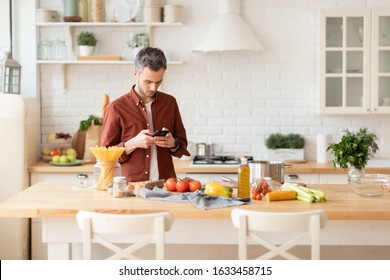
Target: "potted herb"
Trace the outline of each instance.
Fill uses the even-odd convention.
[[[77,37],[77,44],[79,47],[79,52],[80,56],[89,56],[93,54],[94,53],[97,42],[98,41],[94,33],[86,31],[82,31]]]
[[[333,167],[339,167],[345,170],[349,169],[348,173],[349,177],[354,176],[360,176],[364,175],[364,169],[370,157],[376,153],[379,148],[376,142],[378,138],[374,133],[368,132],[367,128],[360,128],[358,131],[352,132],[346,129],[342,131],[346,133],[342,137],[340,142],[338,143],[333,142],[328,145],[327,151],[330,150],[333,156]]]
[[[304,160],[304,150],[303,150],[305,142],[303,136],[298,134],[292,133],[285,135],[278,133],[274,133],[269,135],[266,139],[265,144],[268,149],[268,158],[272,160]]]

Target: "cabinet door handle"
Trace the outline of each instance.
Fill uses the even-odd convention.
[[[299,179],[299,176],[296,174],[290,174],[286,177],[289,179]]]

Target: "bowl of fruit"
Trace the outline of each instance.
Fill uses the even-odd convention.
[[[51,150],[53,150],[53,154],[51,157],[50,164],[54,165],[65,166],[70,165],[68,166],[75,165],[80,165],[82,162],[82,160],[77,159],[77,154],[74,148],[65,148],[57,149],[59,148],[55,148]]]
[[[48,143],[53,144],[64,144],[69,143],[71,139],[71,135],[69,133],[65,133],[62,132],[58,133],[50,133],[47,138],[48,139]]]

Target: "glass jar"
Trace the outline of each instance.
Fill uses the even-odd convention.
[[[81,17],[81,21],[84,22],[88,22],[89,20],[89,12],[88,1],[86,0],[79,0],[78,5],[78,16]]]
[[[52,58],[52,42],[48,40],[45,40],[41,42],[38,47],[38,59],[41,60],[51,60]]]
[[[121,198],[126,196],[127,192],[127,178],[123,176],[118,176],[113,178],[113,196],[116,198]]]
[[[53,51],[52,55],[53,55],[52,59],[57,60],[65,60],[66,58],[66,44],[65,42],[58,39],[56,39],[53,43],[52,49]]]
[[[97,161],[93,168],[94,172],[94,185],[97,190],[102,190],[106,191],[109,185],[111,185],[114,177],[121,176],[121,166],[118,161]]]
[[[91,21],[94,22],[102,22],[105,20],[104,15],[104,1],[102,0],[91,0],[91,9],[90,7],[91,15]]]

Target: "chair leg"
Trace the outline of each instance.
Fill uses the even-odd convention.
[[[83,256],[84,260],[91,260],[92,258],[92,247],[91,249],[92,244],[92,240],[91,221],[89,218],[85,218],[84,221],[84,225],[83,227],[84,229],[82,233],[83,239]]]
[[[246,260],[247,258],[247,217],[244,215],[243,215],[239,217],[239,223],[238,238],[239,256],[239,260]]]
[[[317,215],[312,215],[311,218],[311,234],[312,232],[311,241],[311,259],[314,260],[319,260],[320,258],[320,217]]]
[[[165,258],[165,238],[164,221],[164,217],[160,217],[155,219],[155,239],[156,255],[156,259],[159,260],[164,260]]]

